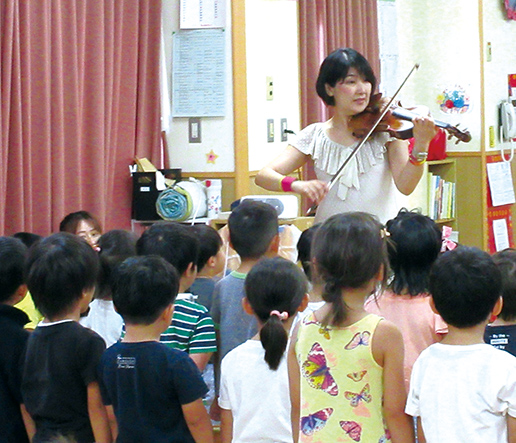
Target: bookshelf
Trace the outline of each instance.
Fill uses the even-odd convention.
[[[426,214],[435,220],[437,224],[451,226],[456,232],[458,229],[457,223],[456,196],[456,185],[457,181],[456,166],[456,159],[445,159],[443,160],[427,161],[427,167],[426,174],[423,180],[426,178],[427,198],[427,203]]]

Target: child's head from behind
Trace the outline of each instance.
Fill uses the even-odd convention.
[[[177,269],[180,275],[183,275],[191,263],[196,267],[199,251],[199,241],[193,232],[188,226],[175,222],[160,222],[154,224],[145,231],[137,241],[137,251],[138,255],[157,255],[163,258]]]
[[[298,261],[300,262],[305,274],[310,282],[313,282],[312,268],[311,257],[311,247],[313,239],[318,228],[321,224],[316,224],[307,229],[302,232],[296,245],[298,254]]]
[[[6,303],[12,298],[18,289],[24,282],[24,263],[27,252],[27,247],[18,239],[11,237],[0,237],[0,303]]]
[[[278,217],[276,211],[273,206],[263,202],[249,200],[245,200],[233,210],[228,219],[228,225],[231,244],[232,246],[242,259],[257,259],[266,254],[270,247],[272,242],[278,234]]]
[[[117,311],[127,324],[140,325],[149,325],[155,322],[167,307],[173,303],[177,295],[179,287],[179,275],[176,269],[164,259],[158,256],[138,256],[128,258],[114,270],[112,282],[113,301]]]
[[[74,235],[64,232],[51,235],[43,239],[32,247],[29,251],[25,267],[26,282],[35,304],[39,311],[46,317],[51,319],[69,311],[74,305],[82,300],[86,295],[91,296],[95,287],[99,267],[98,254],[82,239]],[[88,300],[86,300],[84,308],[87,307]]]
[[[33,244],[38,242],[39,241],[43,238],[42,236],[34,233],[28,232],[18,232],[16,233],[11,236],[18,239],[28,248],[30,248]]]
[[[204,224],[199,224],[192,227],[193,231],[199,240],[200,246],[197,264],[197,269],[199,273],[204,269],[206,265],[213,267],[213,271],[214,275],[220,273],[223,269],[225,258],[224,253],[222,249],[223,243],[222,239],[218,232],[211,226]]]
[[[111,230],[105,233],[100,237],[98,242],[100,250],[99,253],[102,256],[125,256],[125,258],[136,255],[136,243],[138,239],[137,235],[133,232],[119,229]]]
[[[448,324],[457,328],[467,328],[475,326],[487,320],[500,297],[502,288],[502,280],[501,273],[491,256],[477,248],[463,246],[452,251],[447,252],[440,256],[432,267],[429,287],[436,310]]]
[[[390,236],[388,244],[389,263],[394,276],[390,285],[394,293],[399,294],[406,292],[412,295],[428,292],[428,278],[431,267],[439,255],[442,243],[442,237],[441,230],[433,220],[428,217],[418,213],[401,210],[395,218],[387,222],[386,226]]]
[[[277,369],[286,347],[288,339],[287,334],[280,321],[294,317],[307,293],[308,282],[300,269],[292,262],[279,257],[260,260],[248,274],[245,281],[245,290],[246,298],[255,314],[263,326],[260,332],[260,338],[265,351],[265,359],[271,369]]]
[[[111,230],[101,236],[98,243],[100,249],[99,253],[100,263],[100,268],[95,298],[107,300],[111,299],[111,276],[114,269],[117,266],[127,258],[136,255],[136,242],[138,238],[135,233],[124,230]]]
[[[335,215],[326,220],[317,231],[312,244],[312,256],[318,276],[325,284],[323,299],[327,302],[332,303],[332,311],[329,317],[324,320],[325,324],[340,325],[347,315],[347,307],[342,297],[342,291],[346,289],[359,289],[369,285],[378,278],[383,277],[384,283],[388,265],[385,232],[381,223],[372,215],[360,212],[351,212]]]
[[[499,316],[503,321],[512,322],[516,321],[516,249],[509,248],[496,253],[492,256],[495,263],[500,270],[502,275],[502,291],[503,305]]]

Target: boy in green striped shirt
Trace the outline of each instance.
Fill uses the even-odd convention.
[[[191,286],[197,275],[197,269],[196,265],[199,251],[199,242],[193,231],[188,227],[176,222],[160,222],[154,224],[145,231],[137,242],[137,249],[138,255],[159,255],[176,267],[180,275],[179,293],[174,304],[174,311],[171,324],[161,336],[160,341],[173,348],[187,352],[202,373],[211,356],[217,350],[214,323],[206,308],[195,301],[195,295],[184,292]]]

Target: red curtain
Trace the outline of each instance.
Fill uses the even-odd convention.
[[[161,0],[0,0],[0,235],[9,235],[18,231],[28,231],[46,235],[57,230],[59,222],[67,213],[86,209],[97,217],[105,229],[130,228],[131,184],[128,167],[136,156],[148,158],[161,167],[159,62],[160,52]]]
[[[333,51],[341,47],[351,47],[364,55],[371,65],[379,81],[380,68],[378,26],[377,0],[299,0],[300,69],[301,123],[302,128],[312,123],[328,120],[330,116],[327,108],[314,90],[320,65],[326,56]],[[309,179],[314,178],[313,164],[309,162],[304,169],[304,177]],[[303,202],[304,211],[311,206],[311,202]]]
[[[377,0],[299,0],[300,65],[301,87],[301,111],[302,127],[312,123],[326,120],[328,116],[327,108],[316,94],[315,85],[321,63],[328,54],[341,47],[352,47],[362,54],[370,63],[376,75],[380,74]]]

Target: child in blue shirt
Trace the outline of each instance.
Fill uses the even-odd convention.
[[[178,292],[180,278],[175,268],[161,257],[153,256],[127,258],[113,274],[113,300],[116,308],[125,321],[126,333],[122,341],[111,346],[103,355],[100,366],[102,395],[110,417],[116,416],[117,429],[115,433],[117,442],[198,442],[209,443],[213,441],[212,426],[202,400],[207,388],[196,365],[185,352],[171,348],[160,342],[160,335],[170,324],[174,307],[173,303]]]

